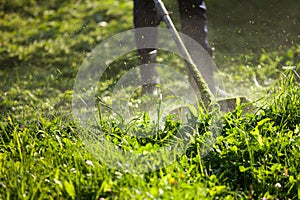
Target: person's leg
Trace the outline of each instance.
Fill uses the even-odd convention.
[[[204,1],[202,0],[178,0],[180,16],[181,24],[182,28],[182,32],[198,42],[198,43],[202,45],[204,49],[208,52],[211,57],[212,55],[212,48],[209,46],[207,38],[207,27],[206,20],[207,22],[206,10],[206,6]]]
[[[157,14],[155,9],[155,5],[153,0],[134,0],[134,28],[152,27],[156,27],[158,24]],[[148,30],[144,31],[137,29],[135,32],[135,39],[138,50],[138,53],[140,57],[140,65],[151,63],[156,63],[156,57],[157,53],[155,48],[142,48],[149,44],[152,46],[156,46],[157,38],[157,33],[155,30],[151,31]],[[159,83],[157,68],[155,65],[149,65],[149,67],[141,67],[141,78],[143,83],[149,83],[143,86],[143,93],[148,93],[148,92],[152,93],[155,89],[155,84]]]
[[[206,6],[203,0],[178,0],[180,16],[181,28],[182,26],[182,32],[196,41],[206,50],[210,57],[212,57],[213,52],[211,47],[209,46],[207,36],[207,25]],[[217,94],[215,82],[213,76],[213,71],[212,66],[203,66],[197,66],[203,76],[213,94]],[[190,73],[190,81],[193,87],[197,88],[192,75]],[[195,59],[205,60],[206,59],[196,57]],[[209,60],[211,58],[205,58]]]

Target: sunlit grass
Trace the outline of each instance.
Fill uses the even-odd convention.
[[[59,2],[52,0],[46,2],[6,0],[0,7],[1,24],[0,69],[0,199],[245,199],[299,199],[300,165],[300,134],[299,45],[284,46],[288,51],[277,51],[259,50],[258,53],[236,56],[238,50],[234,49],[225,53],[220,49],[225,46],[235,46],[240,40],[232,41],[221,34],[212,41],[216,46],[216,61],[227,92],[247,96],[250,100],[251,112],[244,112],[250,108],[241,104],[231,112],[219,114],[216,118],[216,111],[205,111],[199,106],[186,105],[185,109],[191,112],[184,120],[178,120],[176,114],[162,117],[160,128],[147,112],[140,112],[132,119],[125,121],[126,116],[119,115],[110,107],[112,87],[124,72],[119,67],[129,68],[137,64],[137,57],[133,54],[125,58],[126,66],[122,57],[111,65],[111,70],[99,83],[99,96],[95,97],[98,121],[93,129],[102,131],[99,139],[104,138],[120,149],[145,155],[164,147],[168,150],[175,147],[172,142],[189,139],[181,156],[174,155],[173,162],[160,164],[166,157],[151,160],[149,170],[145,173],[134,173],[141,169],[133,169],[131,173],[119,167],[120,163],[111,164],[112,160],[101,159],[91,151],[91,143],[82,139],[82,134],[89,130],[79,126],[71,111],[74,80],[78,69],[88,52],[104,39],[109,36],[132,27],[132,1],[79,1],[71,0]],[[179,74],[185,70],[184,62],[174,55],[162,51],[158,58],[158,62],[173,67]],[[139,102],[138,90],[136,96],[132,96],[131,109],[139,111],[138,106],[147,107],[147,102],[154,100],[146,97]],[[186,82],[166,83],[166,85],[186,89]],[[154,111],[159,111],[159,101],[155,101]],[[225,24],[221,24],[219,33],[226,31]],[[290,12],[290,18],[294,20],[298,16]],[[173,99],[172,93],[167,93],[164,97]],[[164,75],[169,78],[173,74],[169,72]],[[214,2],[209,2],[208,6],[214,6]],[[111,74],[118,74],[111,79]],[[124,96],[121,92],[116,97]]]

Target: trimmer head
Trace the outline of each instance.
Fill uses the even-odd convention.
[[[233,98],[229,98],[218,100],[217,103],[220,107],[220,110],[224,112],[229,112],[233,111],[236,107],[238,105],[244,104],[250,102],[245,98],[247,97],[231,97]]]

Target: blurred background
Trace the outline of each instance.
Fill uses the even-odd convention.
[[[105,39],[119,32],[133,28],[132,17],[133,1],[123,0],[118,1],[114,0],[66,0],[62,1],[56,0],[43,1],[39,0],[2,0],[0,4],[0,52],[1,106],[3,113],[14,105],[13,101],[6,101],[6,99],[16,99],[16,105],[22,104],[17,97],[19,93],[15,88],[36,95],[40,98],[55,99],[61,95],[64,99],[66,91],[72,93],[75,76],[79,67],[89,52]],[[281,1],[277,0],[253,0],[249,1],[235,0],[228,1],[214,0],[207,0],[208,15],[209,42],[215,49],[215,61],[220,71],[219,75],[225,82],[225,88],[235,94],[247,95],[270,86],[277,77],[284,66],[299,66],[300,54],[300,2],[296,0]],[[106,77],[111,77],[111,74],[119,74],[137,64],[137,55],[133,53],[113,63]],[[182,63],[173,55],[163,53],[159,55],[158,62],[174,65],[174,68],[183,68]],[[165,0],[166,7],[173,12],[171,17],[180,31],[180,26],[178,22],[177,1]],[[115,80],[103,80],[99,91],[106,92]],[[33,101],[29,97],[28,101]]]

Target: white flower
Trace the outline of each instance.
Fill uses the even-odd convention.
[[[60,181],[56,179],[54,179],[54,182],[59,185],[62,186],[62,185],[61,181]]]
[[[108,23],[104,21],[102,21],[98,23],[98,26],[103,27],[107,26]]]
[[[76,173],[76,169],[75,168],[71,168],[71,172],[74,173]]]
[[[159,190],[159,195],[162,196],[164,192],[160,187]]]
[[[275,187],[280,188],[282,187],[280,183],[276,183],[275,186]]]
[[[88,165],[94,167],[93,162],[91,160],[87,160],[86,163]]]

